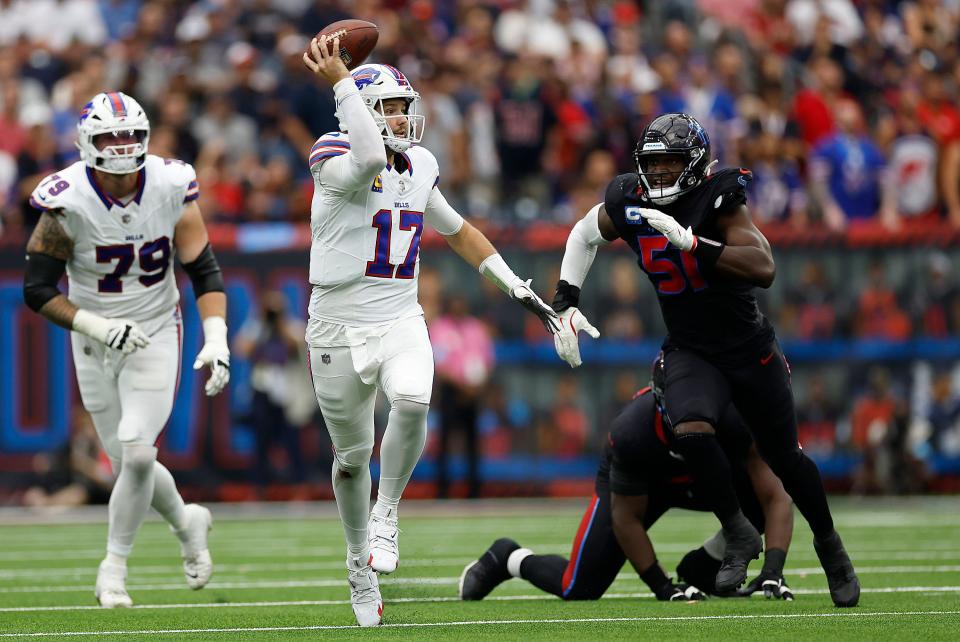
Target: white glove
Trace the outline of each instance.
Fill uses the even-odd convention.
[[[573,368],[577,367],[583,363],[580,355],[578,335],[579,331],[584,331],[595,339],[600,337],[599,331],[591,325],[584,315],[575,307],[570,307],[559,314],[561,328],[554,336],[555,347],[557,354]]]
[[[211,374],[205,385],[205,392],[207,396],[213,396],[221,392],[229,381],[230,377],[229,365],[230,361],[230,353],[227,341],[227,328],[224,318],[217,316],[212,316],[203,320],[205,342],[193,365],[194,370],[200,370],[205,364],[211,369]]]
[[[150,343],[150,339],[142,330],[136,322],[120,318],[106,318],[79,308],[76,313],[73,322],[73,330],[86,335],[126,355],[146,346]]]
[[[655,209],[649,208],[642,208],[640,212],[642,216],[646,219],[649,225],[664,235],[669,241],[669,242],[683,251],[689,251],[696,246],[696,240],[691,227],[684,228],[678,223],[674,217]]]
[[[524,282],[522,281],[513,287],[510,291],[510,296],[534,314],[538,316],[543,324],[547,331],[556,336],[560,329],[560,322],[557,313],[538,296],[530,287],[531,279]]]

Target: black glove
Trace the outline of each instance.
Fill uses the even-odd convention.
[[[685,584],[675,584],[670,580],[655,592],[656,598],[660,601],[699,601],[707,598],[697,587]]]
[[[762,571],[757,577],[744,587],[737,591],[738,596],[748,597],[754,593],[762,590],[766,599],[782,599],[786,601],[793,601],[794,597],[782,574],[778,575],[767,571]]]

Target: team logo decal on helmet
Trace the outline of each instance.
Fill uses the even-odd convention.
[[[662,205],[670,203],[696,187],[709,175],[711,149],[708,135],[699,122],[690,115],[681,113],[668,113],[657,117],[645,128],[634,152],[634,156],[641,182],[650,201]],[[674,180],[670,181],[674,173],[653,167],[652,159],[670,156],[682,158],[684,167]]]
[[[404,152],[413,144],[419,143],[422,137],[425,119],[421,109],[420,95],[415,91],[404,74],[394,67],[388,65],[368,64],[357,67],[351,74],[364,102],[372,114],[386,146],[396,152]],[[384,101],[402,98],[405,102],[405,112],[398,116],[406,119],[406,133],[396,134],[387,122],[383,106]],[[347,131],[345,121],[338,105],[336,113],[342,131]]]

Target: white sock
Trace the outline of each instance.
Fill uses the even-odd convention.
[[[521,578],[520,569],[522,561],[527,557],[534,554],[532,550],[525,548],[521,548],[512,552],[509,556],[507,562],[507,569],[511,576],[517,578]]]
[[[380,451],[380,477],[376,510],[392,509],[396,511],[402,494],[422,453],[426,438],[428,405],[399,398],[392,403]]]
[[[149,508],[154,490],[154,467],[157,451],[155,447],[143,444],[123,444],[122,449],[122,458],[121,469],[110,497],[109,506],[108,552],[127,558],[131,553],[135,536]]]
[[[107,555],[105,560],[108,564],[116,566],[126,567],[127,557],[116,554],[108,551]]]
[[[185,504],[176,487],[175,482],[170,472],[159,462],[154,463],[154,487],[151,506],[159,513],[170,526],[174,533],[181,542],[187,542]]]

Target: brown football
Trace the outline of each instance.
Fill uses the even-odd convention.
[[[367,21],[356,19],[347,19],[330,24],[317,34],[317,40],[322,35],[326,35],[331,42],[331,48],[333,37],[338,36],[340,40],[340,49],[339,54],[347,68],[351,70],[363,63],[375,47],[380,33],[376,25]]]

